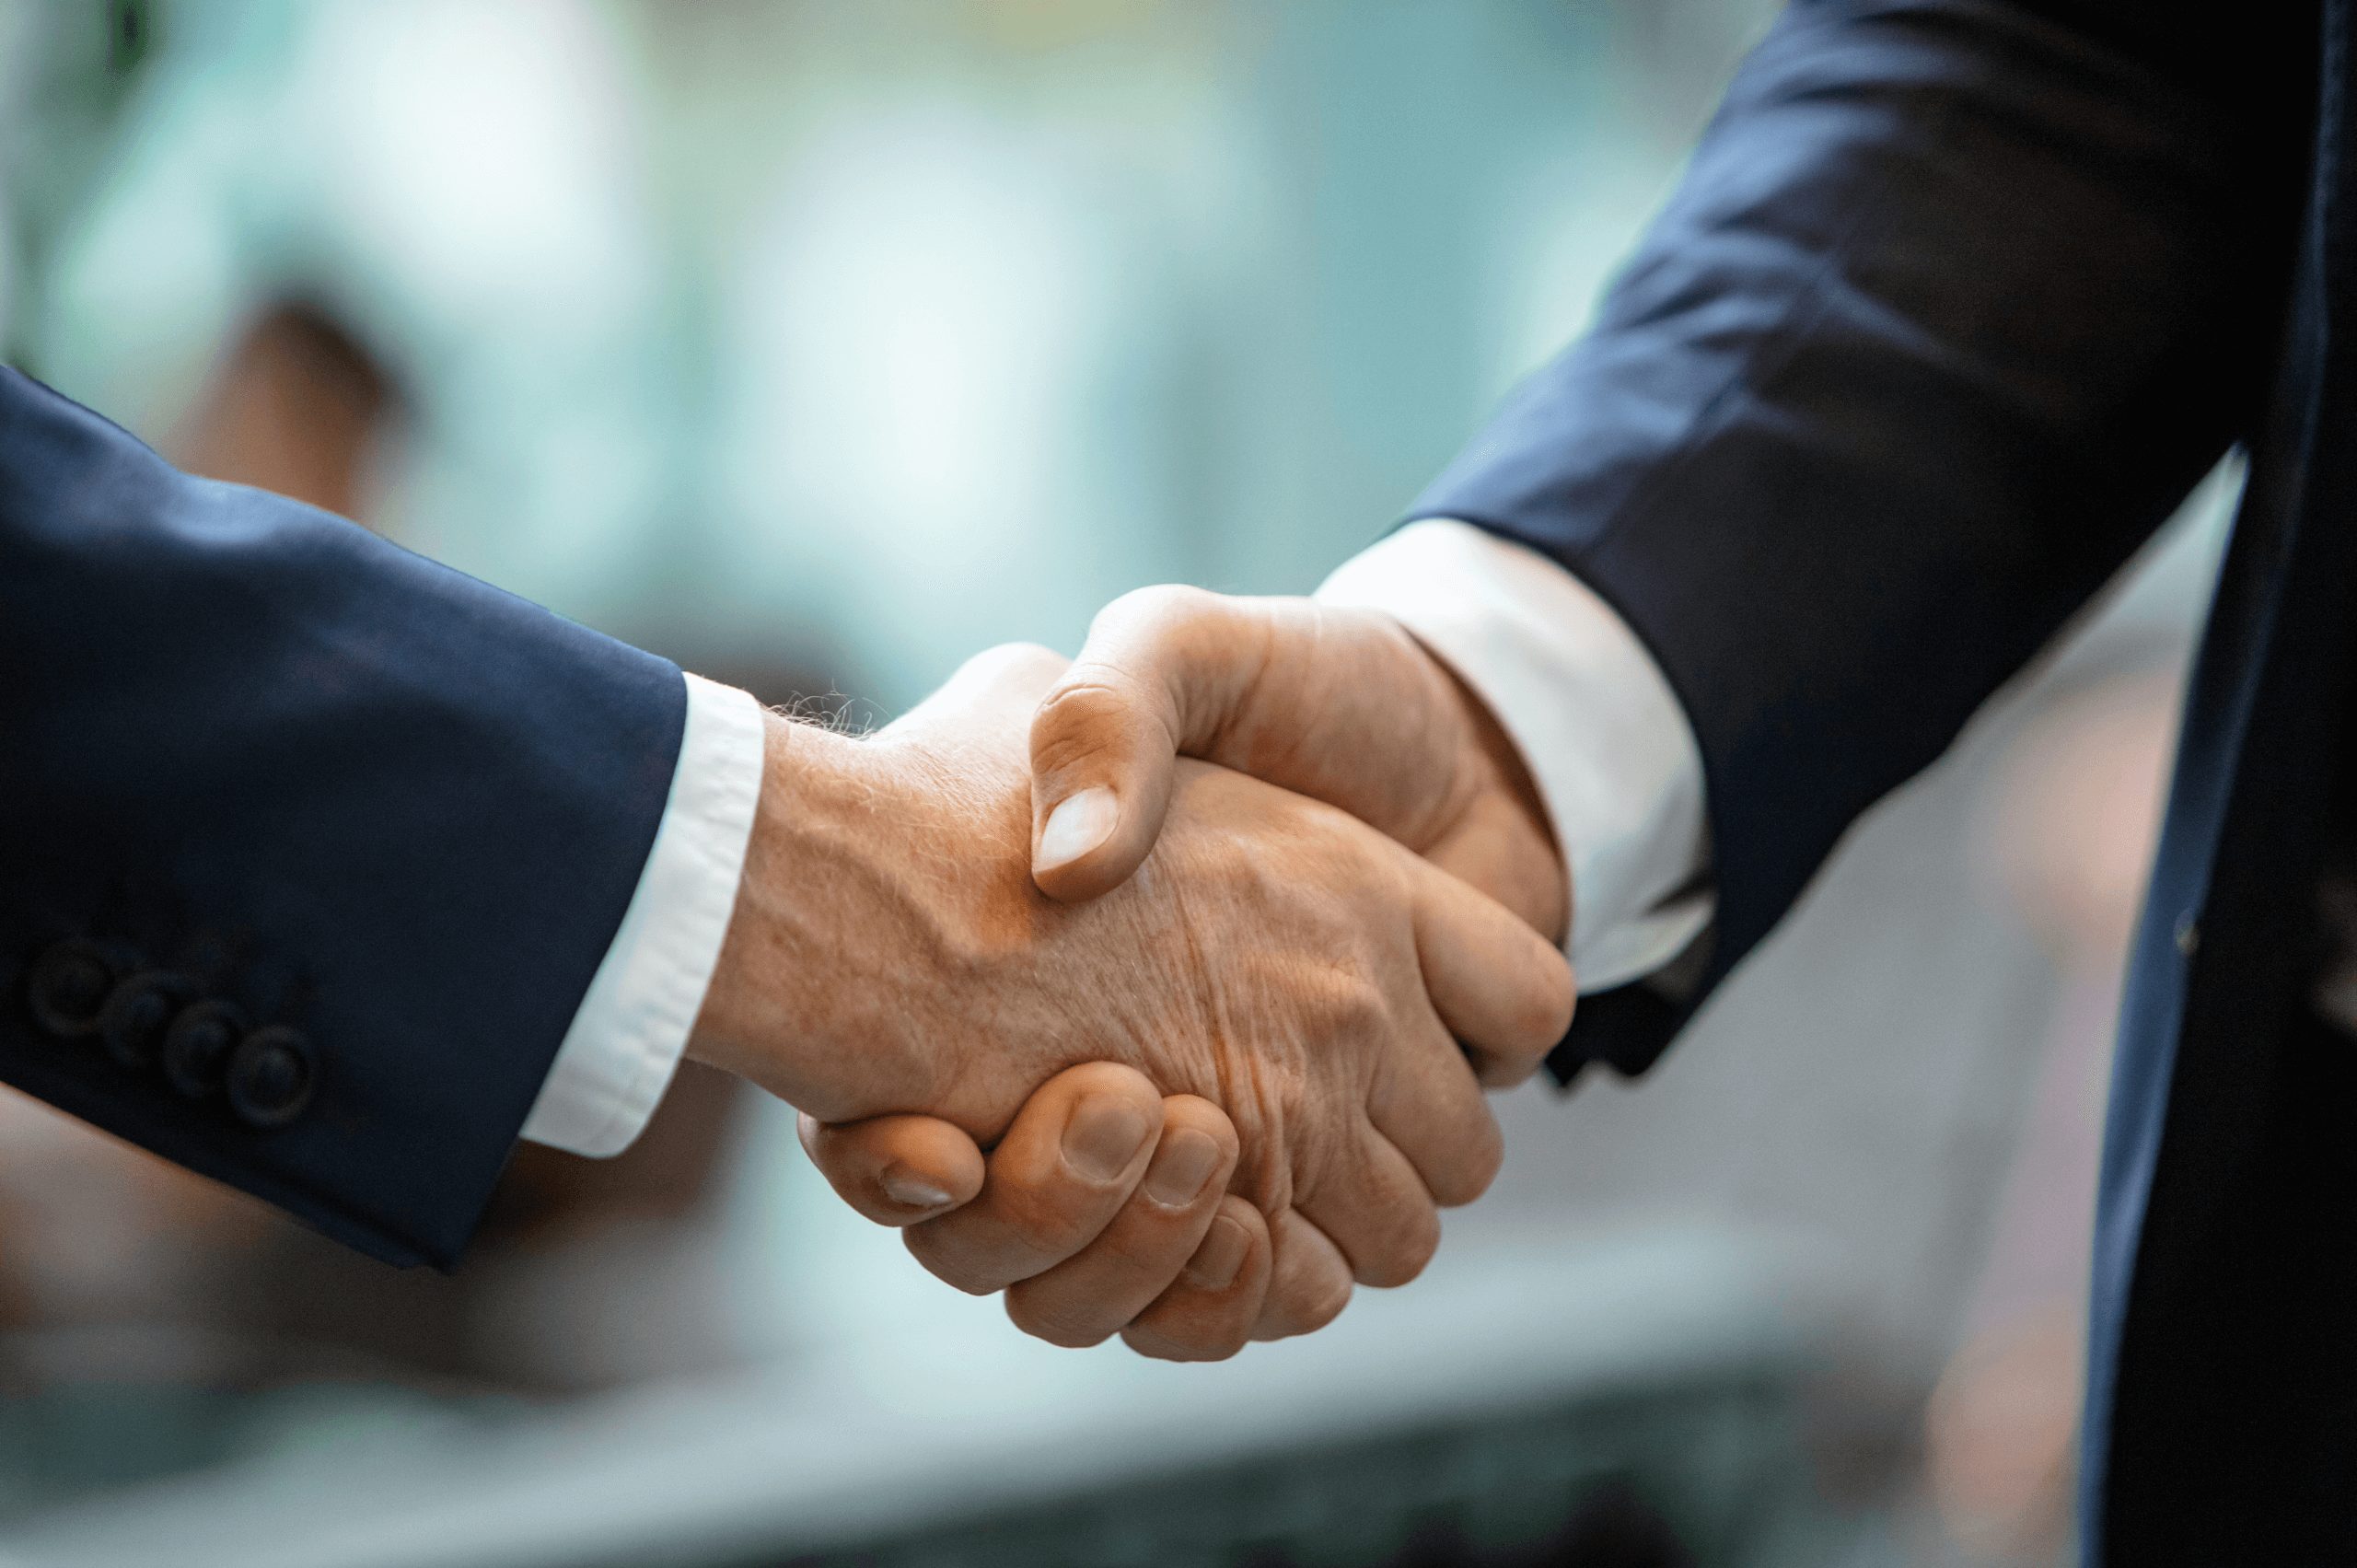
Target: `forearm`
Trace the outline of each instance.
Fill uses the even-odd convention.
[[[1024,1094],[1055,1071],[1092,1058],[1133,1059],[1156,1030],[1133,1015],[1152,998],[1146,976],[1132,971],[1128,997],[1090,969],[1105,956],[1083,932],[1135,938],[1122,908],[1065,912],[1045,903],[1027,876],[1028,803],[1012,750],[962,737],[946,744],[912,733],[921,719],[946,711],[956,729],[1018,735],[1025,707],[962,671],[960,679],[892,729],[863,738],[768,715],[762,784],[736,904],[687,1053],[747,1079],[825,1122],[910,1110],[935,1113],[983,1140],[1002,1132]]]
[[[770,714],[764,731],[762,784],[736,902],[714,972],[688,1045],[690,1056],[746,1077],[823,1121],[933,1103],[934,1055],[911,1028],[923,1010],[917,966],[932,967],[950,945],[942,918],[946,889],[924,877],[925,856],[898,854],[924,825],[893,804],[909,796],[907,758],[820,727]]]
[[[1795,6],[1746,67],[1678,192],[1606,300],[1593,333],[1530,380],[1416,506],[1417,515],[1463,517],[1541,551],[1606,598],[1657,661],[1693,726],[1706,774],[1719,913],[1713,979],[1765,935],[1857,814],[1936,756],[1981,702],[2104,583],[2239,431],[2261,382],[2295,208],[2282,109],[2005,6],[1956,3],[1893,7]]]
[[[661,812],[679,740],[684,695],[678,669],[284,499],[187,479],[113,427],[10,372],[0,384],[0,765],[14,827],[0,847],[0,981],[13,999],[0,1035],[0,1076],[110,1131],[291,1209],[344,1239],[391,1258],[448,1260],[468,1236],[631,896]],[[261,1126],[228,1095],[227,1063],[191,1046],[178,1083],[152,1030],[107,1049],[97,1019],[64,1040],[24,1005],[42,957],[67,941],[102,948],[94,1006],[149,970],[170,997],[142,1013],[164,1028],[192,997],[235,1009],[222,1039],[281,1026],[304,1037],[315,1070],[288,1121]]]

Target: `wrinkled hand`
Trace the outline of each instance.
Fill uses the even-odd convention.
[[[1194,1096],[1164,1097],[1136,1070],[1098,1062],[1066,1070],[1033,1094],[988,1160],[964,1132],[933,1117],[892,1115],[832,1127],[801,1118],[803,1145],[846,1199],[878,1224],[908,1226],[908,1247],[936,1276],[981,1295],[1006,1281],[1006,1311],[1022,1330],[1062,1346],[1092,1345],[1117,1332],[1135,1350],[1166,1360],[1217,1359],[1233,1353],[1251,1336],[1308,1331],[1331,1318],[1348,1298],[1350,1280],[1313,1268],[1272,1283],[1270,1232],[1258,1209],[1225,1190],[1239,1147],[1233,1125],[1213,1105]],[[1159,1130],[1150,1157],[1112,1172],[1066,1152],[1067,1137],[1090,1100],[1097,1117],[1124,1104],[1138,1123]]]
[[[1088,1260],[1086,1234],[1028,1251],[1002,1245],[1024,1217],[1022,1173],[1071,1167],[1084,1096],[1039,1128],[1060,1127],[1057,1156],[1017,1113],[1035,1086],[1084,1062],[1134,1066],[1161,1089],[1225,1109],[1239,1143],[1233,1189],[1269,1217],[1271,1299],[1338,1310],[1352,1281],[1398,1283],[1422,1268],[1437,1238],[1434,1203],[1468,1201],[1488,1184],[1500,1156],[1496,1126],[1456,1047],[1461,1040],[1501,1078],[1527,1074],[1565,1026],[1572,996],[1562,958],[1504,910],[1338,811],[1236,773],[1189,761],[1170,771],[1157,851],[1119,891],[1074,907],[1042,899],[1027,874],[1034,837],[1024,722],[1062,667],[1051,656],[1020,649],[983,656],[904,721],[867,743],[804,729],[772,733],[771,768],[737,909],[691,1049],[833,1123],[890,1112],[929,1112],[982,1145],[1006,1135],[1007,1184],[921,1228],[920,1257],[969,1288],[992,1289]],[[1107,1235],[1127,1224],[1161,1147],[1146,1115],[1129,1160],[1086,1159],[1100,1191],[1124,1193]],[[1241,1218],[1219,1204],[1196,1202],[1187,1225]],[[1120,1141],[1101,1125],[1076,1142],[1105,1157]],[[1260,1333],[1316,1326],[1259,1319]],[[1165,1125],[1194,1113],[1165,1105]]]
[[[1482,703],[1395,620],[1376,611],[1294,598],[1234,598],[1178,586],[1126,594],[1098,614],[1083,652],[1043,702],[1032,723],[1036,881],[1051,896],[1072,902],[1099,897],[1132,876],[1155,842],[1169,806],[1178,757],[1201,758],[1340,807],[1508,906],[1552,941],[1567,931],[1572,890],[1536,790],[1512,745]]]
[[[1100,613],[1084,654],[1057,684],[1033,720],[1035,877],[1044,890],[1067,900],[1093,898],[1128,878],[1159,835],[1180,753],[1217,761],[1341,807],[1501,900],[1540,931],[1559,937],[1569,923],[1571,891],[1535,790],[1512,747],[1480,700],[1391,619],[1301,599],[1237,599],[1167,587],[1128,595]],[[1021,1211],[1031,1226],[1060,1235],[1106,1236],[1092,1247],[1124,1249],[1139,1275],[1167,1279],[1190,1260],[1141,1227],[1120,1191],[1096,1191],[993,1158],[988,1180],[993,1204]],[[830,1132],[812,1152],[841,1191],[888,1224],[925,1217],[881,1198],[877,1174],[899,1159],[956,1156],[979,1187],[983,1159],[955,1130],[919,1116]],[[1257,1331],[1264,1338],[1316,1326],[1324,1317],[1301,1281],[1279,1280]],[[1020,1249],[998,1231],[970,1250]],[[1149,1347],[1149,1353],[1182,1353],[1184,1337]],[[1515,1077],[1515,1065],[1484,1064],[1492,1081]],[[932,1226],[967,1225],[955,1213]],[[861,1159],[840,1157],[856,1141]]]

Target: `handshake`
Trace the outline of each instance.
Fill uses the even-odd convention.
[[[1395,621],[1369,610],[1160,587],[1124,597],[1099,615],[1078,662],[1019,645],[980,655],[916,710],[866,739],[772,718],[761,796],[736,910],[688,1050],[799,1107],[805,1146],[846,1202],[905,1237],[925,1268],[968,1292],[1004,1292],[1016,1325],[1056,1344],[1092,1345],[1116,1333],[1145,1355],[1201,1360],[1323,1326],[1360,1284],[1399,1285],[1419,1273],[1438,1243],[1438,1209],[1479,1197],[1501,1163],[1501,1134],[1481,1090],[1526,1079],[1569,1027],[1574,983],[1560,950],[1572,893],[1537,795],[1510,743],[1476,696]]]

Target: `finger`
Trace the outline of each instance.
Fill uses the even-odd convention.
[[[1206,1232],[1178,1279],[1121,1331],[1121,1338],[1134,1352],[1153,1358],[1178,1361],[1213,1361],[1231,1357],[1248,1342],[1260,1316],[1271,1279],[1272,1251],[1268,1225],[1257,1209],[1241,1199],[1229,1194],[1219,1201]]]
[[[1078,1253],[1113,1219],[1146,1168],[1162,1124],[1161,1096],[1143,1074],[1126,1066],[1097,1062],[1067,1069],[1034,1091],[989,1159],[981,1192],[972,1202],[904,1231],[909,1250],[935,1275],[969,1293],[987,1295],[1030,1277]]]
[[[1271,1271],[1266,1296],[1250,1335],[1254,1340],[1271,1341],[1313,1332],[1331,1322],[1347,1306],[1354,1288],[1350,1262],[1338,1246],[1314,1223],[1295,1210],[1288,1209],[1269,1225],[1271,1248]]]
[[[1387,1055],[1366,1106],[1372,1126],[1409,1160],[1434,1202],[1444,1208],[1458,1206],[1476,1201],[1492,1183],[1504,1158],[1502,1131],[1470,1063],[1435,1017],[1427,1017],[1428,1034],[1403,1041]]]
[[[1481,1083],[1506,1087],[1528,1077],[1568,1031],[1576,998],[1572,972],[1562,954],[1506,909],[1469,886],[1410,857],[1416,938],[1425,990],[1442,1023],[1471,1057]]]
[[[1166,587],[1139,590],[1111,602],[1096,617],[1081,656],[1039,705],[1030,731],[1034,805],[1034,880],[1052,897],[1074,902],[1097,897],[1125,881],[1152,849],[1167,811],[1174,758],[1202,739],[1252,677],[1254,644],[1227,599],[1197,589]]]
[[[946,1121],[922,1115],[889,1115],[830,1126],[804,1114],[799,1117],[800,1140],[807,1153],[838,1194],[863,1216],[884,1225],[903,1226],[935,1217],[970,1201],[983,1187],[985,1164],[981,1150],[964,1131]]]
[[[1110,1224],[1075,1256],[1009,1288],[1006,1309],[1018,1329],[1051,1343],[1074,1347],[1096,1344],[1118,1331],[1150,1307],[1189,1265],[1213,1223],[1237,1156],[1238,1138],[1228,1118],[1210,1102],[1190,1095],[1165,1098],[1160,1139],[1143,1179]]]
[[[1317,1227],[1341,1254],[1357,1283],[1387,1288],[1406,1283],[1422,1271],[1438,1247],[1440,1226],[1437,1208],[1413,1166],[1389,1140],[1370,1127],[1363,1130],[1355,1159],[1343,1172],[1329,1174],[1316,1189],[1296,1189],[1293,1210]]]
[[[1469,809],[1469,755],[1484,738],[1467,720],[1479,705],[1444,666],[1388,615],[1301,598],[1230,597],[1165,586],[1123,596],[1098,614],[1080,657],[1042,703],[1033,721],[1034,879],[1046,893],[1073,902],[1097,896],[1123,881],[1152,850],[1168,805],[1173,754],[1212,761],[1338,807],[1420,853],[1433,846]]]

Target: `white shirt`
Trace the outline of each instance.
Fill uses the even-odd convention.
[[[1384,610],[1399,621],[1482,697],[1523,756],[1547,807],[1571,877],[1574,914],[1566,947],[1585,992],[1639,980],[1680,954],[1712,920],[1701,762],[1689,720],[1651,655],[1613,610],[1572,575],[1540,554],[1457,521],[1427,519],[1399,530],[1343,564],[1318,592],[1320,599]],[[762,714],[749,694],[689,676],[687,722],[669,796],[641,880],[522,1131],[525,1137],[588,1156],[619,1154],[646,1123],[677,1066],[712,974],[734,903],[762,772]]]
[[[609,950],[595,973],[522,1130],[523,1137],[590,1156],[620,1154],[645,1125],[675,1072],[712,976],[734,905],[761,780],[764,719],[750,694],[688,675],[685,726],[669,794],[642,874]]]
[[[1702,766],[1689,722],[1654,657],[1618,613],[1575,576],[1537,552],[1458,521],[1434,518],[1411,524],[1341,565],[1317,592],[1321,600],[1383,610],[1398,620],[1480,696],[1520,752],[1543,800],[1570,874],[1573,918],[1566,947],[1583,993],[1605,990],[1643,977],[1679,955],[1710,923],[1715,901],[1703,881],[1708,854]]]

